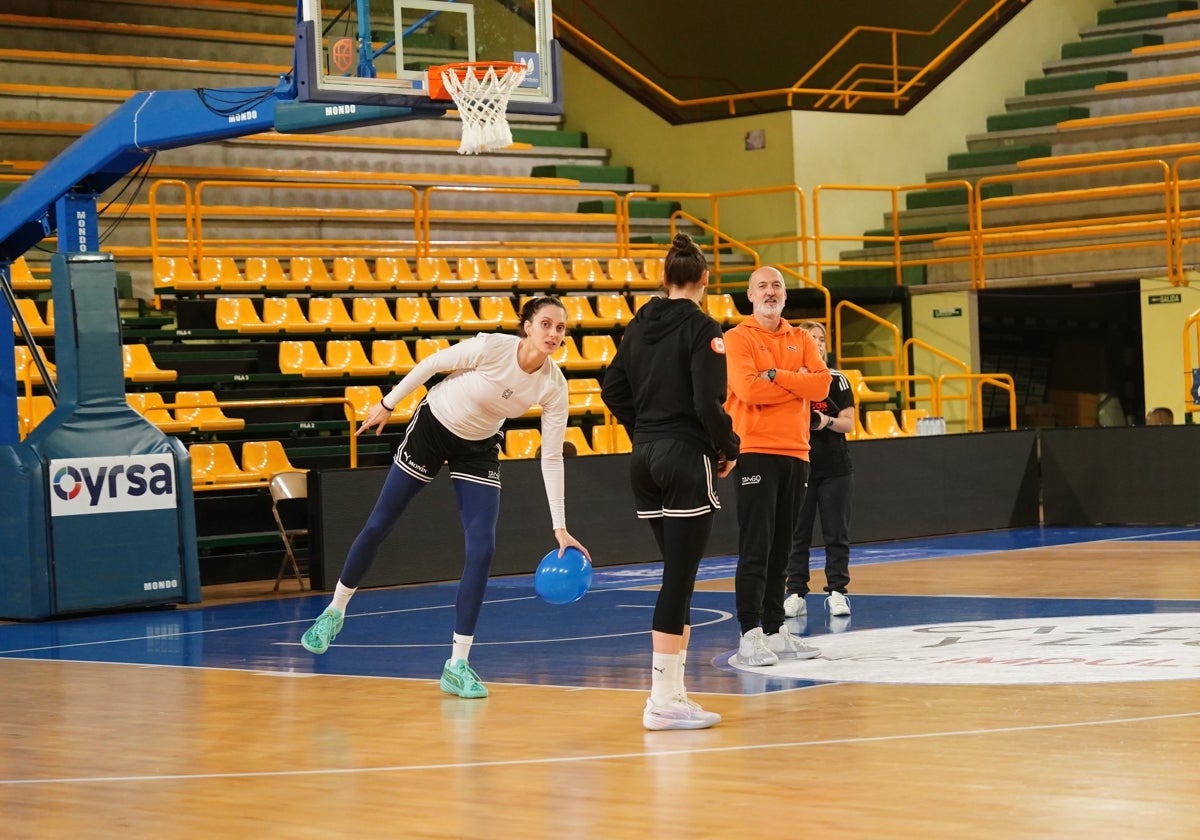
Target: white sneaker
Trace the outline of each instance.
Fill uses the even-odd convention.
[[[847,616],[851,614],[851,608],[847,596],[843,593],[838,591],[834,591],[829,593],[825,603],[830,615],[833,616]]]
[[[779,660],[778,656],[767,647],[763,630],[759,627],[751,630],[742,635],[736,657],[737,661],[741,664],[753,666],[767,666],[776,664]]]
[[[790,618],[805,616],[807,612],[806,603],[804,597],[796,593],[788,595],[785,599],[783,606],[785,617]]]
[[[649,730],[690,730],[708,728],[720,722],[721,716],[716,713],[704,711],[700,706],[683,695],[677,695],[665,704],[655,704],[652,699],[648,699],[643,715],[643,726]]]
[[[785,624],[780,626],[778,633],[764,636],[767,648],[776,655],[779,660],[803,660],[810,659],[820,656],[821,652],[816,648],[808,645],[799,638],[791,633],[789,627]]]

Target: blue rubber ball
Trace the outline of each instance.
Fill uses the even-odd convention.
[[[559,558],[557,548],[549,552],[541,561],[536,571],[534,584],[536,592],[545,602],[556,605],[564,605],[572,603],[582,598],[590,586],[593,574],[591,563],[581,551],[569,546]]]

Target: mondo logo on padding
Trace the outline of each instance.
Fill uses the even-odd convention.
[[[82,478],[78,470],[72,467],[61,467],[55,475],[52,484],[53,490],[59,499],[66,501],[74,500],[80,493],[83,487]]]

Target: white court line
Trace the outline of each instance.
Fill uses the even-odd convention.
[[[740,746],[647,750],[634,752],[585,756],[563,756],[511,760],[414,765],[397,765],[376,767],[221,773],[90,777],[67,777],[51,779],[20,779],[0,780],[0,786],[62,784],[265,778],[383,773],[563,764],[693,755],[715,754],[828,746],[896,742],[934,738],[1023,733],[1160,721],[1194,717],[1200,717],[1200,711],[1170,714],[1053,724],[935,732],[853,738],[843,738]]]

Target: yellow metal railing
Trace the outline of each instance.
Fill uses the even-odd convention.
[[[1200,308],[1188,315],[1184,328],[1183,335],[1184,370],[1185,411],[1190,412],[1200,411],[1200,404],[1194,396],[1193,383],[1193,376],[1200,376],[1200,318]]]
[[[960,16],[969,0],[961,0],[935,25],[927,30],[916,30],[897,27],[857,26],[850,30],[820,59],[794,83],[787,87],[685,99],[677,97],[599,43],[558,13],[554,15],[555,26],[573,40],[634,79],[639,86],[673,107],[688,108],[722,104],[729,115],[737,115],[738,105],[782,97],[790,109],[798,96],[813,96],[817,108],[849,110],[861,100],[879,101],[899,110],[936,72],[945,69],[982,28],[993,25],[1001,11],[1014,5],[1012,0],[997,0],[924,66],[907,65],[900,60],[901,39],[928,39],[938,36],[949,23]],[[863,38],[877,38],[881,35],[888,39],[890,53],[885,60],[857,61],[830,88],[812,84],[813,78],[839,58],[860,52]]]
[[[900,379],[908,374],[902,355],[903,349],[900,329],[893,323],[847,300],[838,302],[834,310],[834,324],[833,331],[837,341],[832,348],[834,357],[834,366],[839,368],[854,364],[877,363],[890,363],[893,371],[892,377],[897,383],[897,390]],[[849,312],[869,320],[892,337],[893,352],[888,355],[851,356],[844,353],[845,333],[843,326],[843,312]]]
[[[1001,373],[963,373],[961,374],[946,374],[938,377],[938,389],[942,402],[949,400],[963,400],[966,404],[966,431],[982,431],[984,427],[982,391],[985,384],[1007,391],[1009,399],[1009,429],[1015,429],[1017,417],[1015,387],[1011,375]],[[967,393],[960,396],[946,396],[944,392],[947,384],[960,381],[967,385]],[[973,383],[974,389],[970,387]]]

